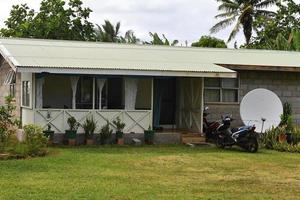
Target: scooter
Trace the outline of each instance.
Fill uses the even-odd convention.
[[[248,151],[249,152],[254,153],[258,151],[258,135],[255,131],[255,127],[254,125],[250,126],[244,126],[237,129],[231,129],[231,122],[233,119],[228,115],[225,116],[221,118],[223,123],[215,130],[216,139],[215,144],[216,142],[217,147],[221,148],[230,147],[236,145]]]
[[[205,133],[206,138],[206,142],[215,142],[215,134],[214,134],[218,127],[222,124],[221,121],[208,122],[207,117],[209,114],[209,107],[205,107],[203,111],[203,133]]]

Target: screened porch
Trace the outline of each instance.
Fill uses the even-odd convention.
[[[32,79],[33,87],[31,96],[30,91],[30,77],[23,77],[22,86],[23,112],[26,116],[23,122],[33,120],[27,118],[33,118],[35,124],[37,124],[45,128],[50,125],[55,132],[62,133],[68,129],[67,119],[72,116],[76,118],[82,124],[87,117],[94,117],[100,127],[108,121],[113,126],[112,121],[118,117],[125,122],[126,126],[124,130],[126,133],[135,132],[142,132],[152,126],[152,78],[146,77],[101,76],[89,75],[73,75],[51,74],[33,74]],[[32,106],[30,101],[31,97],[33,101]],[[78,131],[83,133],[83,130]]]

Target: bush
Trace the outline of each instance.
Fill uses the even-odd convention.
[[[72,131],[76,131],[76,133],[80,125],[74,117],[69,117],[67,121],[67,122],[69,126],[69,130]]]
[[[286,128],[284,127],[276,127],[278,128],[273,127],[272,128],[268,130],[261,136],[260,141],[261,146],[268,149],[273,149],[278,151],[282,151],[296,153],[300,153],[300,128],[296,127],[293,128],[291,134],[292,139],[292,143],[290,144],[289,144],[286,142],[281,142],[279,141],[279,137],[280,135],[285,133]]]
[[[277,142],[278,144],[278,138],[280,134],[285,133],[285,128],[283,127],[272,127],[272,128],[268,130],[263,134],[261,135],[260,142],[261,146],[268,149],[273,149],[273,147]]]
[[[273,149],[279,151],[284,152],[299,153],[300,153],[300,144],[296,145],[291,145],[285,142],[283,143],[278,143],[274,144]]]
[[[126,124],[122,122],[121,121],[120,117],[117,117],[116,120],[113,121],[114,126],[115,125],[118,132],[123,132],[124,127],[125,129]]]
[[[11,136],[15,133],[16,129],[15,127],[18,125],[19,125],[19,120],[16,119],[13,113],[15,111],[15,107],[12,102],[13,102],[13,98],[10,96],[9,96],[5,98],[5,105],[1,106],[0,107],[0,153],[1,153],[5,152],[8,147],[9,140]]]
[[[100,131],[100,140],[101,144],[106,144],[108,140],[111,136],[113,131],[114,130],[110,129],[110,125],[108,121],[107,120],[107,124],[102,127]]]
[[[25,127],[24,125],[25,139],[24,143],[27,145],[29,155],[33,156],[38,155],[40,154],[40,150],[41,151],[47,146],[48,138],[45,137],[43,133],[43,129],[41,127],[34,125],[27,125]]]
[[[90,138],[89,139],[93,138],[93,135],[97,127],[97,123],[95,122],[93,117],[89,118],[87,118],[82,126],[82,127],[84,130],[86,138]]]

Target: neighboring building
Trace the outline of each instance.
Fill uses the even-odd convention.
[[[120,116],[126,124],[125,133],[141,133],[150,127],[159,127],[197,133],[202,132],[202,112],[204,104],[209,106],[211,111],[210,120],[218,120],[223,113],[232,113],[237,125],[241,124],[239,113],[239,104],[243,96],[250,90],[262,87],[273,91],[284,101],[292,103],[295,120],[300,123],[300,88],[298,84],[300,80],[300,54],[295,52],[215,49],[156,46],[85,42],[25,39],[11,39],[1,38],[0,43],[0,92],[0,103],[3,103],[3,97],[9,94],[15,95],[16,103],[23,124],[34,123],[40,125],[44,128],[49,124],[56,133],[63,133],[68,128],[66,121],[68,117],[73,116],[81,123],[88,116],[94,116],[98,122],[100,126]]]

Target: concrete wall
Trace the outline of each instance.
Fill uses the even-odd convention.
[[[257,71],[239,71],[240,81],[239,99],[239,103],[225,104],[204,104],[210,107],[210,111],[211,115],[207,118],[210,120],[219,120],[222,114],[231,113],[236,120],[233,122],[233,126],[238,126],[243,124],[240,118],[239,109],[239,104],[244,96],[250,91],[254,89],[261,88],[269,89],[278,95],[282,102],[288,102],[292,104],[294,119],[295,123],[300,124],[300,73],[292,72],[285,72]]]
[[[157,145],[164,144],[181,144],[181,134],[179,133],[156,133],[154,137],[154,144],[159,144]],[[133,134],[124,134],[124,144],[129,145],[133,144],[133,139],[135,138],[141,140],[142,144],[144,144],[144,133],[137,133]],[[67,144],[67,139],[64,134],[54,134],[53,143],[57,145]],[[77,134],[76,137],[76,143],[77,145],[81,145],[85,144],[85,135],[83,134]],[[116,138],[115,134],[112,134],[111,138],[110,138],[108,143],[112,144],[115,143]],[[99,144],[99,135],[94,135],[94,142],[95,144]]]

